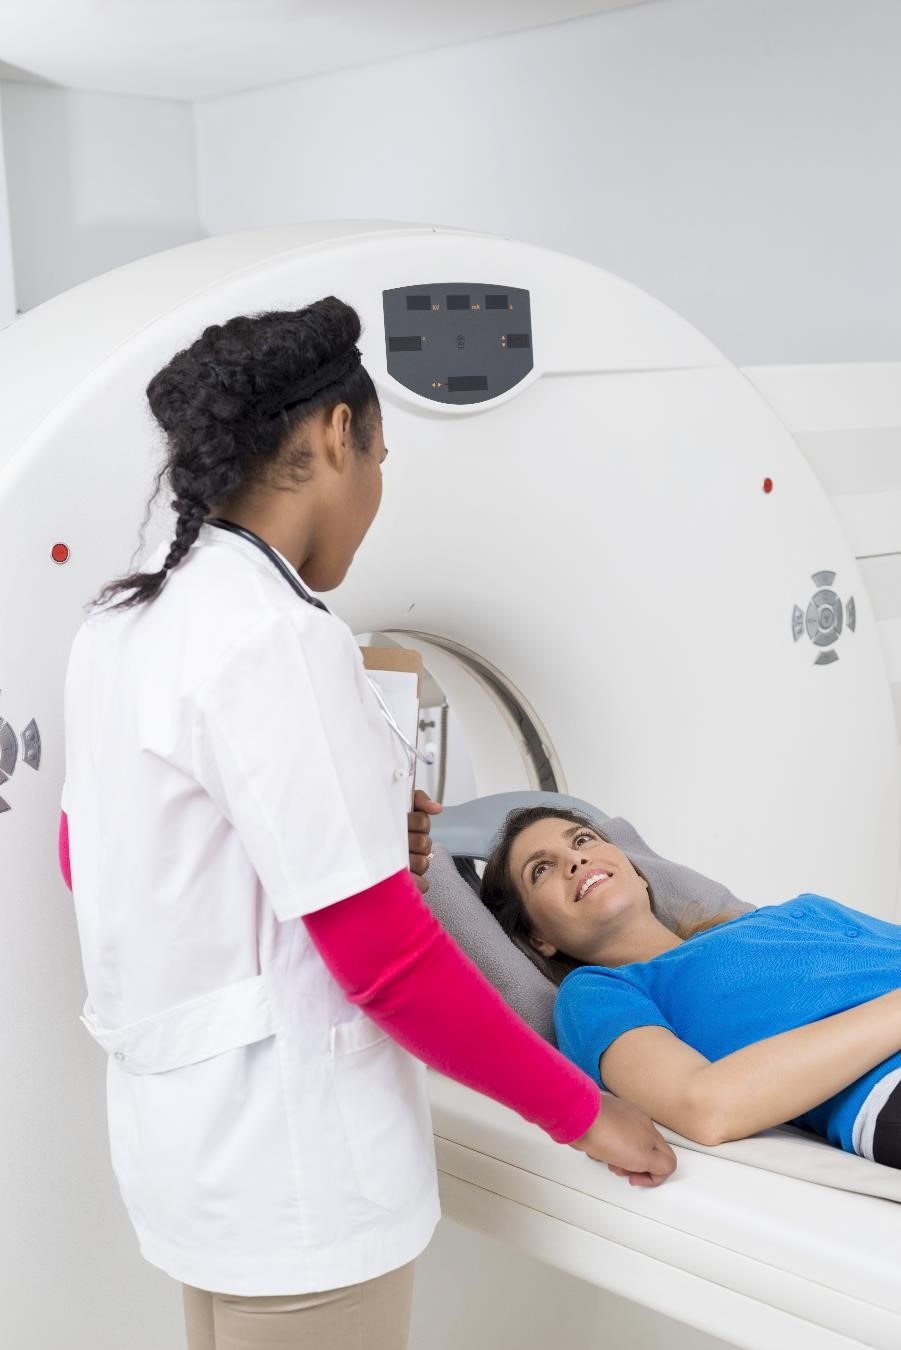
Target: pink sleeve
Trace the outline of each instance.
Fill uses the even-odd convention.
[[[595,1120],[602,1101],[599,1086],[521,1021],[447,934],[424,903],[409,873],[404,870],[367,890],[302,918],[314,944],[347,998],[405,1048],[428,1065],[514,1109],[526,1119],[540,1125],[556,1142],[569,1143],[581,1137]]]
[[[71,869],[69,847],[68,819],[65,812],[61,812],[59,821],[58,842],[58,858],[60,870],[67,887],[72,891]]]

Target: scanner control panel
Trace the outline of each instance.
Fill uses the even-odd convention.
[[[384,290],[383,295],[387,363],[389,374],[410,391],[437,402],[449,404],[474,404],[488,401],[512,389],[528,375],[533,365],[529,290],[484,283],[442,282]]]

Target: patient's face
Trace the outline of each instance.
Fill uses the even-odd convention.
[[[546,955],[552,955],[551,947],[582,960],[594,960],[601,940],[614,923],[621,928],[629,919],[648,915],[650,902],[647,886],[624,853],[588,827],[550,816],[526,828],[516,839],[510,852],[510,873],[535,931],[532,944]]]

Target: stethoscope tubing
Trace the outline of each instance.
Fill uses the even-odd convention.
[[[218,518],[206,518],[205,523],[233,534],[242,538],[256,547],[264,554],[288,584],[306,603],[327,613],[332,613],[323,602],[309,593],[275,550],[264,540],[254,532],[233,522]]]

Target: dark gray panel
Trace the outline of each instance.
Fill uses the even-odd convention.
[[[402,386],[430,400],[452,404],[471,404],[490,400],[514,387],[533,369],[530,297],[527,290],[483,283],[440,282],[383,291],[387,363],[388,371]]]

